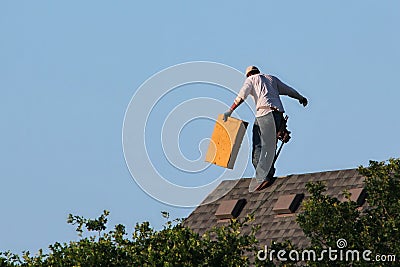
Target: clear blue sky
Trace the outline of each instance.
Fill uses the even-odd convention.
[[[243,71],[247,65],[257,65],[264,72],[275,74],[310,99],[309,107],[304,109],[294,100],[287,98],[282,99],[290,118],[289,127],[293,132],[293,140],[284,149],[277,166],[279,175],[351,168],[368,164],[368,160],[382,160],[399,156],[400,147],[397,138],[400,128],[398,120],[400,93],[398,83],[400,64],[400,3],[396,1],[284,1],[199,1],[93,1],[16,1],[0,1],[0,166],[1,190],[0,251],[9,250],[19,253],[23,250],[35,251],[57,241],[69,241],[77,238],[73,228],[65,223],[69,213],[92,217],[99,215],[104,208],[111,211],[111,224],[122,223],[131,226],[136,222],[149,221],[158,229],[163,222],[159,211],[169,211],[173,218],[187,216],[192,209],[177,208],[160,203],[143,192],[133,180],[126,166],[122,149],[122,125],[126,108],[137,88],[152,75],[175,64],[196,60],[222,63]],[[182,144],[191,144],[186,134],[201,140],[211,133],[207,130],[190,130],[189,125],[182,133]],[[229,94],[220,99],[229,106],[233,99]],[[165,157],[154,158],[155,164],[163,165]],[[190,179],[190,173],[180,177]]]

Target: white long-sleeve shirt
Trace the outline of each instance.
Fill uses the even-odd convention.
[[[256,106],[256,117],[260,117],[265,115],[274,110],[277,110],[284,113],[284,108],[282,103],[280,99],[280,95],[286,95],[299,100],[304,97],[296,91],[296,90],[280,81],[277,77],[265,74],[256,74],[246,78],[246,79],[235,100],[237,104],[241,99],[245,100],[249,94],[252,96],[255,102]]]

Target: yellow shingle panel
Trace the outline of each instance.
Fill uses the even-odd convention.
[[[212,134],[210,144],[206,156],[206,161],[217,165],[226,168],[233,169],[241,143],[245,134],[248,123],[244,121],[235,118],[229,117],[225,123],[223,120],[223,114],[220,114],[217,120]]]

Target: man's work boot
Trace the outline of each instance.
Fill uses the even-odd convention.
[[[272,182],[268,179],[264,181],[254,190],[259,191],[260,191],[268,187],[271,183]]]

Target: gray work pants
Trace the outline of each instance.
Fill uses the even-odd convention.
[[[276,150],[277,140],[276,136],[280,126],[283,120],[283,114],[280,112],[274,111],[260,117],[257,117],[253,126],[253,142],[252,161],[253,165],[256,170],[256,180],[259,182],[266,180],[268,176],[273,176],[275,169],[273,165]]]

